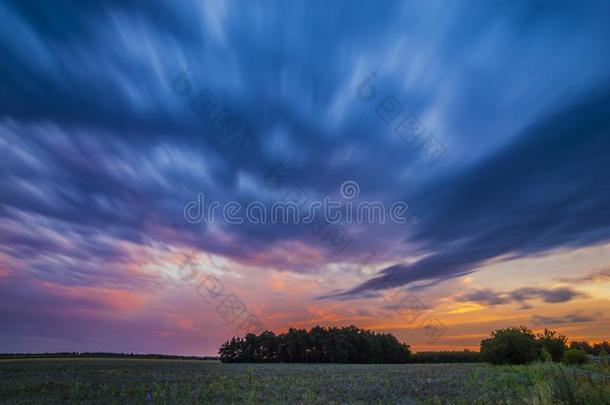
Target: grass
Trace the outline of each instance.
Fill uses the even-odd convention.
[[[555,364],[541,364],[513,367],[494,367],[482,364],[343,365],[337,364],[223,364],[211,361],[124,359],[64,359],[0,360],[0,401],[4,403],[131,403],[135,404],[168,403],[303,403],[311,404],[346,403],[434,403],[480,403],[542,404],[571,403],[601,404],[604,398],[610,398],[608,382],[595,382],[574,374],[571,369]]]
[[[610,356],[597,362],[591,362],[583,365],[577,367],[591,372],[599,373],[610,376]]]
[[[476,384],[485,386],[483,399],[485,403],[500,396],[519,397],[517,403],[534,404],[581,404],[585,405],[608,404],[610,396],[610,378],[605,378],[606,374],[599,374],[596,370],[592,372],[586,367],[575,368],[551,362],[546,362],[523,366],[498,366],[492,368],[492,372],[477,376],[470,380],[470,385]],[[491,398],[486,397],[495,391]]]

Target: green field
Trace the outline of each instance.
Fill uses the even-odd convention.
[[[209,361],[127,359],[38,359],[0,360],[0,400],[4,403],[249,403],[482,403],[559,403],[560,399],[567,403],[604,403],[604,398],[610,398],[610,386],[608,382],[575,375],[567,368],[552,364],[512,367],[494,367],[482,364],[413,364],[391,365],[289,364],[225,364]]]

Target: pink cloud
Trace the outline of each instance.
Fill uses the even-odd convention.
[[[98,287],[78,286],[67,286],[44,281],[39,284],[54,296],[63,299],[74,299],[78,301],[88,302],[96,304],[103,308],[112,310],[125,311],[133,311],[142,308],[148,299],[145,294],[123,289]]]

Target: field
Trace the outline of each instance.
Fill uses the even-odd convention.
[[[121,359],[65,359],[36,359],[0,360],[0,402],[5,403],[271,403],[480,403],[558,403],[562,400],[566,403],[604,403],[604,398],[610,398],[610,384],[576,376],[564,367],[551,364],[515,367],[494,367],[482,364],[411,364],[401,365],[225,364],[209,361]]]

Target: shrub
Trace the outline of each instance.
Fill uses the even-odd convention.
[[[539,402],[543,404],[572,404],[581,403],[578,398],[579,382],[571,372],[564,366],[558,364],[538,363],[531,366],[528,371],[532,378],[534,385],[534,391]]]
[[[606,352],[606,353],[610,351],[610,343],[606,341],[601,342],[603,343],[597,343],[593,345],[593,348],[596,355],[600,355],[600,354],[602,350]]]
[[[600,358],[601,357],[605,357],[608,356],[608,352],[606,350],[602,349],[599,353]]]
[[[535,336],[531,330],[524,326],[512,327],[496,330],[491,333],[491,338],[481,341],[481,355],[483,360],[495,364],[525,364],[539,359],[539,347]]]
[[[488,372],[475,374],[467,387],[470,392],[477,392],[477,400],[472,403],[493,404],[497,403],[506,404],[568,405],[608,405],[610,396],[610,381],[603,379],[593,379],[573,368],[560,363],[548,362],[534,362],[533,364],[516,366],[500,366],[489,368]],[[471,403],[465,401],[456,403]]]
[[[545,361],[549,359],[553,361],[558,362],[562,360],[566,347],[567,338],[564,336],[557,333],[557,332],[545,329],[543,333],[537,335],[539,346],[542,352],[543,357],[541,358]]]
[[[591,346],[589,342],[585,341],[574,341],[570,342],[570,348],[579,349],[583,350],[584,351],[588,354],[596,354],[595,349]]]
[[[530,402],[541,404],[554,404],[597,405],[608,404],[608,396],[610,393],[610,385],[608,382],[600,381],[595,382],[587,378],[578,377],[570,368],[560,364],[548,363],[537,363],[528,367],[524,371],[531,376],[533,387],[533,396]]]
[[[547,349],[543,347],[541,353],[540,357],[542,361],[546,362],[551,361],[553,361],[553,359],[550,353]]]
[[[568,350],[564,353],[563,362],[566,364],[572,365],[577,364],[585,364],[588,360],[588,356],[586,352],[580,349],[573,348]]]

